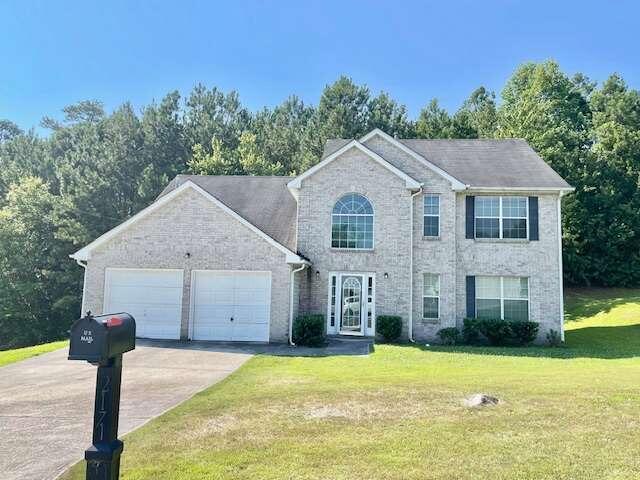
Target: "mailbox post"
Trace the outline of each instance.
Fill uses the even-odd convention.
[[[92,445],[85,451],[86,480],[117,480],[119,476],[120,456],[123,449],[123,443],[117,437],[119,414],[122,365],[122,354],[135,348],[135,320],[130,314],[122,313],[94,317],[88,311],[86,316],[76,321],[71,328],[68,360],[84,360],[98,366],[95,396]]]

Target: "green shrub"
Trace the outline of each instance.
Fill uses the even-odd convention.
[[[396,340],[400,337],[402,329],[402,320],[400,316],[381,315],[376,318],[376,332],[381,335],[386,342],[392,342]]]
[[[563,342],[562,341],[561,336],[559,332],[553,329],[551,329],[546,333],[546,338],[548,346],[553,347],[557,347],[561,346]]]
[[[462,338],[464,344],[474,345],[479,343],[481,334],[479,326],[480,320],[475,318],[465,318],[463,322]]]
[[[513,336],[513,332],[510,323],[504,320],[498,319],[483,319],[478,321],[479,325],[479,329],[482,334],[488,341],[490,345],[497,346],[503,346],[511,343]]]
[[[539,324],[535,322],[525,321],[516,321],[514,322],[510,322],[510,326],[513,334],[513,343],[519,346],[525,346],[533,342],[537,337],[539,328]]]
[[[497,319],[481,319],[477,321],[480,333],[488,340],[489,344],[496,346],[504,346],[508,345],[517,346],[521,346],[528,345],[536,339],[539,327],[539,323],[526,321],[512,321]]]
[[[455,327],[447,327],[449,328],[444,328],[438,331],[438,335],[443,345],[447,345],[452,346],[460,343],[461,336],[459,330]]]
[[[297,345],[301,346],[318,347],[322,346],[326,343],[325,322],[324,315],[320,314],[309,314],[297,317],[293,326],[293,342]]]

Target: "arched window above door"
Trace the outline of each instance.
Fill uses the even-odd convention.
[[[360,249],[364,250],[373,249],[373,220],[374,212],[371,203],[364,196],[354,193],[350,193],[340,198],[336,203],[332,212],[332,237],[331,245],[333,248],[352,249]]]

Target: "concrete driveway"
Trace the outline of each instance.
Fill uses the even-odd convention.
[[[67,348],[0,368],[0,477],[4,480],[51,479],[56,477],[72,464],[83,458],[84,450],[91,444],[91,435],[96,368],[84,362],[67,360]],[[124,355],[119,432],[120,436],[138,427],[233,372],[253,354],[250,348],[209,345],[191,343],[139,341],[135,350]]]

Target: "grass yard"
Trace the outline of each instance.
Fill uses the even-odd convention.
[[[12,363],[45,353],[64,347],[69,344],[67,340],[63,340],[34,346],[15,349],[10,350],[0,351],[0,367]]]
[[[126,437],[121,476],[125,479],[409,479],[640,479],[640,290],[578,290],[567,293],[567,348],[458,348],[379,345],[370,357],[282,358],[263,356],[254,358],[232,376]],[[494,395],[505,401],[498,406],[475,410],[462,406],[461,399],[478,391]],[[64,478],[82,480],[84,465],[79,464]]]

